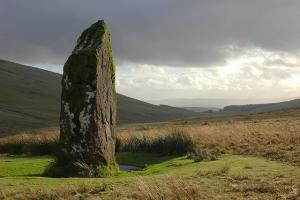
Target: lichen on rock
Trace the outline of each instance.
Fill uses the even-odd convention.
[[[60,119],[60,140],[61,146],[60,157],[57,164],[63,159],[62,163],[65,168],[66,173],[71,172],[70,176],[80,176],[81,173],[77,172],[70,168],[74,167],[74,163],[83,162],[97,174],[112,174],[110,173],[100,173],[99,168],[110,169],[109,165],[115,162],[115,140],[116,106],[115,77],[115,69],[110,41],[110,34],[107,26],[102,19],[92,25],[81,34],[75,47],[64,66],[64,72],[62,80],[61,114]]]

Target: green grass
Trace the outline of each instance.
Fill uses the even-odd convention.
[[[141,167],[148,166],[139,171],[127,172],[122,172],[118,175],[108,179],[128,178],[138,176],[151,176],[171,173],[174,174],[189,175],[200,171],[205,172],[216,171],[220,170],[226,166],[230,166],[230,174],[241,175],[239,174],[255,176],[266,174],[284,174],[288,176],[300,177],[300,168],[273,161],[269,161],[262,158],[227,155],[222,156],[220,160],[215,161],[195,162],[185,157],[186,156],[172,158],[168,156],[160,156],[143,153],[120,153],[116,156],[119,164],[133,165]],[[99,179],[93,178],[57,178],[59,179],[51,178],[41,177],[42,174],[47,167],[54,159],[48,156],[31,157],[11,156],[2,156],[0,159],[0,176],[2,181],[0,181],[0,187],[5,183],[14,185],[14,182],[18,183],[23,182],[25,187],[28,182],[33,184],[36,182],[48,185],[52,183],[58,183],[62,184],[70,182],[94,181]]]
[[[117,161],[119,164],[130,165],[139,167],[143,168],[146,166],[162,163],[171,159],[173,157],[171,156],[163,156],[158,154],[142,153],[137,153],[123,152],[121,153],[117,153],[116,156]]]
[[[53,158],[47,156],[39,157],[30,157],[11,156],[7,157],[0,157],[0,177],[24,176],[39,176],[43,173],[46,168],[53,160]]]
[[[41,176],[45,170],[55,159],[51,156],[37,156],[33,157],[29,156],[0,156],[0,177],[7,177],[30,176]],[[135,154],[127,152],[122,153],[118,153],[116,156],[117,162],[120,164],[137,166],[143,168],[146,166],[152,166],[159,165],[168,161],[172,160],[172,157],[168,156],[162,156],[153,154],[143,153],[137,153]],[[126,172],[122,174],[127,174]]]
[[[55,191],[49,194],[55,194],[57,190],[72,188],[76,187],[80,188],[85,187],[92,188],[104,188],[104,193],[96,193],[104,199],[111,199],[123,197],[131,197],[132,193],[138,193],[140,187],[146,184],[146,187],[163,187],[168,187],[168,181],[185,180],[195,184],[200,189],[204,199],[242,199],[246,197],[256,199],[272,199],[280,197],[280,195],[290,195],[293,191],[300,183],[300,169],[299,167],[255,157],[232,155],[223,155],[219,160],[213,161],[194,162],[184,156],[178,157],[161,156],[142,153],[118,153],[116,157],[119,164],[135,165],[141,167],[148,166],[139,171],[125,172],[121,172],[116,176],[108,178],[53,178],[41,177],[42,173],[53,160],[53,157],[41,156],[37,157],[3,156],[0,159],[0,193],[12,195],[19,191],[24,195],[37,195],[40,188],[44,193],[48,191]],[[94,194],[89,193],[90,196]]]

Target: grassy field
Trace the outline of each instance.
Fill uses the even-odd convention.
[[[294,109],[282,110],[264,113],[236,116],[227,116],[200,118],[196,118],[191,120],[181,120],[168,123],[142,124],[123,126],[118,129],[118,139],[124,142],[136,137],[141,138],[144,136],[148,138],[155,138],[162,135],[172,133],[174,129],[179,129],[185,134],[192,138],[194,144],[200,149],[213,150],[217,150],[222,153],[242,155],[250,155],[264,157],[269,159],[287,162],[294,165],[300,166],[300,107]]]
[[[40,156],[35,155],[51,154],[57,146],[58,128],[42,129],[34,132],[0,138],[0,153],[9,153],[0,157],[0,199],[147,199],[151,200],[160,199],[296,199],[300,199],[300,109],[290,109],[275,112],[238,116],[200,118],[189,120],[182,120],[165,123],[139,124],[119,126],[117,130],[118,147],[117,160],[120,164],[139,166],[143,170],[131,172],[121,172],[116,176],[108,178],[52,178],[42,177],[43,173],[52,161],[53,157],[48,155]],[[202,152],[200,156],[207,155],[206,152],[217,152],[219,156],[218,160],[203,159],[198,163],[186,156],[184,152],[190,151],[190,144],[191,140],[193,149]],[[175,153],[169,150],[175,146],[182,151]],[[161,150],[160,154],[152,153]]]
[[[30,197],[33,199],[54,199],[59,197],[70,199],[91,199],[95,198],[108,199],[172,199],[171,193],[178,192],[180,196],[178,199],[188,199],[186,195],[190,196],[190,199],[204,198],[209,199],[274,199],[287,198],[297,194],[297,185],[300,179],[300,168],[265,159],[246,156],[223,155],[219,160],[215,161],[195,162],[185,157],[155,157],[149,154],[120,153],[117,157],[120,164],[133,164],[147,167],[140,171],[130,172],[122,172],[118,175],[114,177],[101,179],[93,178],[51,178],[41,177],[42,173],[53,160],[53,158],[45,156],[41,157],[26,157],[2,156],[0,160],[0,186],[1,190],[0,195],[0,199],[22,199]]]

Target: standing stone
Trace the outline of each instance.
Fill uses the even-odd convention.
[[[64,71],[62,81],[61,113],[60,116],[60,133],[61,155],[59,156],[57,165],[62,165],[58,173],[66,173],[66,176],[107,176],[117,171],[118,167],[115,161],[115,134],[116,112],[115,72],[113,60],[112,50],[110,42],[110,34],[107,26],[103,20],[101,20],[92,25],[81,34],[73,51],[64,66]]]

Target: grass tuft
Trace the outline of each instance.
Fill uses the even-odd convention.
[[[21,134],[8,136],[0,138],[0,153],[4,154],[20,155],[24,154],[25,155],[52,155],[56,154],[59,150],[59,146],[58,139],[59,138],[58,131],[57,129],[51,129],[53,128],[49,129],[41,129],[40,132],[32,134],[30,133],[23,133]]]
[[[133,197],[131,198],[141,200],[139,199],[148,200],[162,200],[160,199],[169,200],[196,200],[201,199],[200,189],[199,186],[191,181],[189,181],[179,177],[168,177],[162,181],[158,181],[154,179],[149,181],[140,180],[137,184],[138,192],[137,192],[131,196]]]
[[[102,177],[100,178],[111,176],[116,174],[119,172],[119,168],[118,164],[114,161],[113,161],[107,165],[102,164],[101,162],[93,164],[88,164],[83,160],[75,160],[71,157],[65,156],[56,156],[56,160],[48,167],[44,174],[44,176],[49,177]]]
[[[18,192],[12,191],[14,190],[8,191],[0,191],[0,199],[4,199],[25,200],[55,200],[59,199],[72,200],[80,200],[89,199],[94,196],[102,193],[108,190],[107,186],[104,182],[101,184],[96,185],[98,186],[91,186],[86,184],[82,184],[53,190],[43,188],[35,189],[30,189],[22,190]]]
[[[192,159],[196,162],[205,161],[211,161],[218,160],[220,156],[220,152],[219,151],[209,150],[203,150],[196,148],[194,148],[194,150],[190,152],[187,153],[187,158]]]
[[[183,155],[192,150],[194,146],[192,139],[187,132],[183,129],[177,129],[172,129],[170,133],[156,137],[153,138],[144,136],[140,137],[136,136],[135,137],[131,137],[128,139],[124,141],[120,141],[120,140],[117,142],[119,151],[128,152],[145,152],[152,153],[167,154],[171,155],[175,154],[179,155]]]

